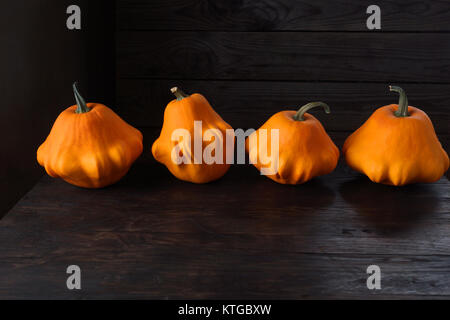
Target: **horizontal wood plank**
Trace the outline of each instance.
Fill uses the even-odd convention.
[[[58,253],[49,254],[43,257],[3,258],[0,264],[0,298],[5,299],[189,299],[331,299],[448,299],[450,295],[450,258],[439,256],[406,256],[400,257],[380,255],[376,256],[356,255],[317,255],[278,253],[255,254],[243,252],[213,251],[204,245],[191,250],[178,247],[151,249],[143,245],[137,252],[126,249],[111,251],[109,247],[105,250],[84,250],[76,245],[73,250],[60,249]],[[64,270],[75,261],[82,267],[82,291],[68,291],[65,285],[67,276]],[[382,273],[382,290],[373,292],[366,288],[367,267],[373,264],[380,266]],[[92,241],[93,246],[98,246],[97,241]]]
[[[277,33],[273,32],[261,33],[235,32],[129,32],[118,32],[117,49],[117,74],[119,78],[128,77],[168,79],[249,80],[347,81],[391,82],[450,83],[450,34],[354,33],[307,33],[289,32]]]
[[[231,0],[119,0],[117,4],[117,20],[119,30],[197,30],[222,31],[367,31],[366,20],[369,16],[366,12],[368,5],[377,4],[381,10],[382,31],[450,31],[450,8],[447,0],[424,0],[420,1],[400,0],[394,1],[390,0],[364,1],[336,0],[337,1],[318,0],[312,1],[300,0],[245,0],[241,1]]]
[[[142,127],[161,127],[163,122],[163,113],[168,102],[174,99],[169,89],[174,86],[179,86],[189,93],[202,93],[221,116],[226,121],[235,128],[258,128],[272,115],[282,110],[291,109],[298,109],[300,105],[313,101],[325,101],[331,106],[332,112],[329,116],[318,110],[312,112],[323,124],[328,131],[354,131],[379,107],[393,103],[398,103],[398,95],[389,92],[387,84],[369,83],[312,83],[240,81],[209,81],[118,79],[117,104],[116,111],[127,121],[135,126]],[[450,85],[434,85],[406,84],[402,86],[408,94],[410,104],[424,110],[432,120],[438,133],[443,134],[449,134],[450,115],[448,111],[450,99]]]

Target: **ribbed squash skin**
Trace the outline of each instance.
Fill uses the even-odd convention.
[[[171,101],[166,107],[164,115],[164,121],[160,136],[154,143],[152,147],[152,152],[155,159],[166,166],[171,173],[180,180],[199,184],[211,182],[224,176],[231,166],[226,163],[227,151],[226,144],[227,134],[226,130],[233,128],[228,124],[217,114],[203,95],[199,94],[193,94],[184,98],[180,101],[176,100]],[[202,164],[194,164],[194,121],[202,121],[202,131],[196,134],[203,136],[205,132],[210,129],[217,129],[221,132],[223,139],[219,143],[223,149],[223,159],[222,164],[206,164],[204,159],[200,159]],[[172,151],[178,142],[172,140],[172,133],[178,129],[186,129],[190,133],[192,141],[190,145],[184,145],[185,153],[190,156],[191,163],[187,164],[177,164],[172,161]],[[202,141],[202,152],[212,141]],[[234,145],[234,133],[227,138],[232,140]]]
[[[131,166],[143,151],[143,137],[140,131],[129,125],[110,109],[102,104],[87,103],[90,112],[79,114],[75,112],[77,106],[72,106],[61,113],[55,122],[48,137],[37,151],[37,159],[40,165],[44,167],[49,175],[56,178],[60,178],[73,185],[86,188],[101,188],[116,183],[126,174]]]
[[[390,185],[399,186],[415,183],[430,183],[439,180],[449,167],[449,157],[442,147],[437,137],[432,123],[426,113],[417,108],[408,106],[409,117],[395,117],[399,105],[393,104],[377,109],[367,121],[345,141],[343,151],[347,164],[353,169],[366,175],[374,182]]]
[[[304,113],[304,121],[296,121],[294,118],[296,111],[283,111],[274,115],[260,128],[249,137],[246,141],[246,145],[247,151],[252,159],[252,152],[258,156],[252,160],[256,168],[260,170],[264,167],[269,167],[273,164],[263,164],[261,160],[261,154],[270,156],[272,154],[271,145],[272,147],[271,132],[272,129],[279,129],[279,169],[277,174],[269,175],[267,177],[281,184],[301,184],[306,182],[317,176],[325,175],[330,173],[336,168],[340,154],[339,150],[328,135],[322,125],[312,114]],[[260,144],[259,133],[263,129],[267,129],[267,144]],[[250,140],[252,135],[256,135],[257,143],[252,147],[257,150],[251,150]]]

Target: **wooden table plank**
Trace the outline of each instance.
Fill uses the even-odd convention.
[[[396,82],[438,83],[450,83],[450,33],[378,33],[290,32],[175,32],[126,31],[117,33],[117,77],[132,77],[160,79],[247,80],[343,81],[391,82],[394,78]]]
[[[7,259],[1,264],[0,271],[9,276],[2,279],[0,294],[1,298],[43,298],[64,299],[68,298],[99,299],[119,298],[162,299],[294,299],[349,298],[360,299],[409,298],[450,298],[449,266],[450,258],[440,256],[416,257],[408,257],[353,255],[315,255],[282,253],[266,255],[228,252],[207,252],[201,247],[194,250],[179,250],[174,252],[172,248],[161,248],[156,254],[149,251],[114,253],[89,253],[81,252],[69,257],[63,252],[58,256],[47,258],[23,259]],[[65,269],[68,265],[88,257],[87,261],[77,262],[82,269],[83,289],[78,292],[70,292],[65,287],[66,274]],[[366,289],[366,267],[372,264],[380,265],[382,272],[382,290],[376,292]],[[15,267],[6,269],[5,265]]]
[[[450,183],[445,177],[435,184],[410,186],[398,188],[374,184],[341,164],[336,172],[296,187],[279,185],[260,175],[253,167],[235,165],[223,179],[208,185],[194,185],[176,180],[160,165],[151,160],[147,151],[124,180],[113,186],[100,190],[86,190],[46,177],[16,205],[0,224],[0,298],[150,298],[161,299],[192,298],[285,298],[289,299],[312,298],[450,298]],[[71,292],[65,288],[66,267],[75,263],[82,268],[83,291]],[[366,288],[366,268],[373,263],[382,268],[382,290],[374,293]]]
[[[119,30],[179,30],[236,31],[366,31],[367,8],[372,2],[366,1],[334,0],[336,1],[320,0],[311,1],[303,0],[279,0],[275,1],[263,0],[256,1],[250,0],[237,1],[225,0],[125,0],[118,0],[117,5],[117,21]],[[379,0],[375,3],[381,8],[382,31],[450,31],[450,13],[448,2],[444,0],[424,0],[420,1],[400,0]]]

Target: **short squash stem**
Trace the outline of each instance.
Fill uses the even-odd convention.
[[[389,86],[390,91],[399,93],[400,97],[399,98],[398,108],[396,112],[395,111],[395,116],[400,117],[407,117],[409,116],[408,109],[408,100],[405,91],[401,88],[397,86]]]
[[[294,120],[299,121],[303,121],[305,120],[304,115],[306,112],[313,108],[319,107],[323,107],[325,112],[325,113],[329,114],[330,112],[330,108],[326,103],[322,102],[311,102],[301,107],[294,117]]]
[[[176,97],[178,102],[179,101],[180,101],[184,99],[184,98],[188,98],[190,96],[185,93],[179,88],[177,87],[175,87],[171,89],[171,91]]]
[[[91,110],[92,109],[88,108],[86,103],[82,96],[80,94],[77,88],[77,83],[76,81],[73,85],[73,90],[75,98],[77,104],[77,108],[75,112],[78,114],[81,114],[90,112]]]

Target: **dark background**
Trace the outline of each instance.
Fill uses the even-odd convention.
[[[0,15],[3,49],[0,54],[2,63],[1,84],[2,91],[1,128],[4,139],[0,164],[0,213],[4,214],[39,178],[45,171],[36,163],[35,152],[49,132],[53,122],[61,111],[73,104],[71,85],[77,79],[87,100],[105,103],[114,109],[129,123],[145,131],[155,132],[160,128],[164,107],[171,98],[169,88],[175,85],[182,86],[186,92],[202,92],[226,121],[236,128],[258,127],[271,115],[283,109],[294,109],[311,100],[324,100],[332,106],[332,116],[318,115],[332,138],[349,134],[360,126],[377,107],[397,101],[397,96],[388,92],[388,84],[401,85],[408,93],[410,104],[423,109],[431,118],[442,143],[447,150],[449,138],[447,105],[450,98],[450,7],[447,1],[377,1],[382,10],[382,32],[366,30],[366,9],[371,1],[296,1],[292,0],[264,1],[153,0],[83,1],[19,0],[3,5]],[[72,3],[82,7],[82,31],[67,31],[65,10]],[[147,152],[153,139],[151,135],[146,141]]]

